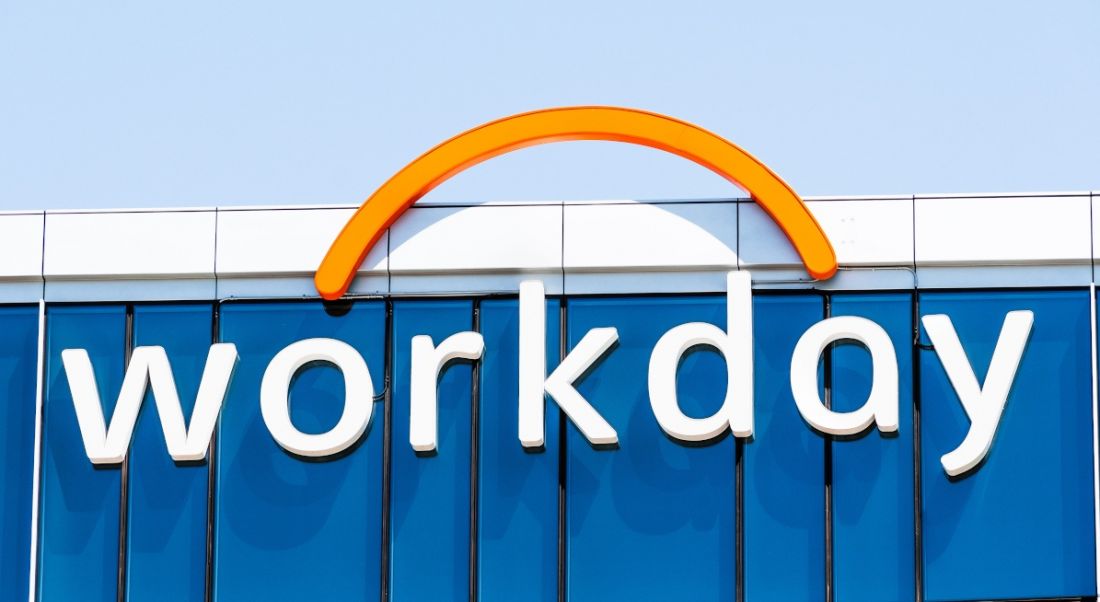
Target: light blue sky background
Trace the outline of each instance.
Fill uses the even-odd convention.
[[[601,2],[578,0],[545,2],[105,1],[0,0],[0,208],[55,208],[359,202],[406,162],[453,134],[493,118],[541,107],[574,104],[618,104],[654,110],[695,122],[741,145],[771,166],[803,195],[1100,189],[1100,3],[1092,0],[1037,2],[976,1],[868,2]],[[568,143],[528,149],[476,167],[434,191],[427,200],[737,197],[727,182],[683,160],[650,150],[605,143]]]

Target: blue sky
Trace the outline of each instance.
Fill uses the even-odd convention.
[[[803,195],[1100,189],[1100,3],[1092,1],[1012,2],[693,2],[365,2],[195,1],[185,2],[0,0],[0,208],[137,207],[359,202],[404,164],[446,137],[493,118],[536,108],[575,104],[614,104],[648,109],[695,122],[737,143],[762,159]],[[429,195],[431,201],[469,200],[729,197],[739,192],[704,169],[658,151],[617,144],[588,142],[548,145],[508,155],[464,172]]]

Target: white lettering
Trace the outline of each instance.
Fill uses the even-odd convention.
[[[598,328],[590,330],[550,375],[546,377],[545,326],[545,293],[541,281],[524,281],[520,286],[519,387],[518,425],[521,444],[526,448],[542,447],[545,437],[545,394],[549,395],[592,444],[617,444],[617,433],[575,388],[573,383],[603,357],[619,337],[615,328]]]
[[[991,446],[1033,324],[1033,312],[1025,310],[1007,312],[984,383],[980,386],[950,318],[942,314],[923,316],[922,322],[950,381],[971,423],[971,427],[963,441],[957,448],[941,457],[941,463],[948,475],[958,476],[977,466],[987,455]]]
[[[484,352],[484,342],[481,334],[474,332],[460,332],[447,338],[436,348],[430,336],[420,335],[413,337],[411,343],[410,416],[410,443],[415,451],[433,451],[437,448],[438,414],[437,383],[439,375],[447,363],[458,359],[479,360]]]
[[[687,441],[704,441],[720,436],[729,426],[736,437],[750,437],[753,432],[753,355],[751,277],[748,271],[730,272],[727,276],[727,332],[723,331],[712,324],[695,322],[674,327],[664,334],[654,347],[649,364],[648,384],[651,407],[660,426],[671,437]],[[726,395],[721,409],[710,417],[699,419],[688,417],[680,408],[676,391],[677,368],[682,357],[691,348],[705,345],[713,348],[723,355],[727,369]]]
[[[261,414],[274,440],[283,448],[297,455],[309,457],[321,457],[336,454],[352,446],[364,433],[372,416],[374,389],[368,367],[361,355],[350,345],[338,340],[323,338],[313,338],[295,342],[283,349],[271,360],[262,379],[260,391]],[[345,384],[345,401],[343,414],[335,427],[323,434],[307,434],[300,431],[292,424],[289,413],[289,388],[293,378],[302,367],[311,362],[324,362],[332,364],[342,372]]]
[[[175,461],[196,461],[204,458],[238,358],[235,344],[221,343],[210,347],[192,415],[190,429],[185,424],[178,392],[166,352],[162,347],[148,346],[134,348],[108,428],[105,424],[104,413],[90,358],[85,349],[65,349],[61,355],[86,453],[93,464],[117,464],[123,461],[127,453],[141,405],[148,387],[152,390],[169,454]]]
[[[895,349],[887,333],[877,324],[865,318],[844,316],[830,318],[817,323],[805,332],[799,340],[792,356],[790,372],[791,389],[797,407],[804,419],[814,428],[822,433],[834,435],[852,435],[862,432],[874,422],[881,432],[896,432],[898,428],[898,369]],[[823,351],[832,343],[841,340],[851,340],[861,343],[870,353],[872,362],[871,391],[863,406],[851,412],[838,412],[825,408],[818,393],[818,362]]]
[[[666,331],[651,351],[648,368],[648,389],[652,413],[664,433],[677,440],[695,442],[712,440],[730,430],[735,437],[750,437],[754,432],[753,315],[750,272],[736,271],[727,273],[726,329],[704,322],[684,323]],[[204,460],[239,356],[233,343],[210,346],[189,425],[185,419],[171,366],[163,347],[147,346],[134,348],[108,425],[90,357],[85,349],[65,349],[61,356],[86,454],[94,464],[120,464],[126,457],[145,395],[152,392],[169,455],[176,461]],[[796,408],[810,427],[826,435],[857,435],[874,425],[884,434],[899,430],[899,371],[894,344],[881,326],[863,317],[841,316],[819,321],[802,334],[791,355],[789,380]],[[261,416],[277,445],[301,457],[323,457],[338,454],[357,443],[369,426],[374,406],[374,385],[365,360],[351,345],[335,339],[317,338],[294,342],[275,354],[263,376],[259,390]],[[519,312],[518,435],[522,446],[535,449],[545,444],[545,405],[552,399],[592,445],[618,444],[616,431],[574,385],[606,356],[619,337],[615,327],[590,329],[552,372],[547,376],[545,292],[541,281],[530,281],[520,284]],[[971,426],[957,448],[940,457],[947,475],[960,476],[976,468],[989,453],[1033,326],[1034,313],[1023,309],[1006,313],[985,380],[980,386],[950,317],[940,314],[920,318]],[[483,335],[467,330],[451,335],[437,345],[429,335],[418,335],[411,338],[409,444],[419,453],[438,449],[438,380],[449,363],[458,360],[481,360],[487,351]],[[336,426],[322,434],[304,434],[290,420],[290,387],[296,375],[311,362],[328,362],[342,372],[345,385],[344,409]],[[820,357],[830,344],[848,340],[864,346],[871,356],[871,385],[868,397],[858,409],[841,413],[825,406],[818,391]],[[699,346],[710,347],[722,356],[726,366],[725,396],[721,407],[711,416],[696,418],[684,414],[677,395],[678,368],[685,354]]]

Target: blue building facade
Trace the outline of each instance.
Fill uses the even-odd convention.
[[[54,299],[0,306],[0,441],[6,461],[0,476],[0,600],[120,600],[508,600],[950,601],[1089,598],[1097,596],[1095,291],[1092,283],[1010,280],[1016,286],[896,286],[896,281],[831,288],[768,281],[767,269],[753,293],[755,431],[752,438],[723,437],[691,445],[664,434],[651,409],[645,380],[653,347],[666,330],[690,321],[726,328],[726,296],[715,290],[660,291],[661,273],[638,277],[651,292],[550,289],[546,302],[546,349],[549,371],[592,328],[615,327],[620,338],[608,355],[577,383],[577,389],[619,433],[617,446],[593,446],[553,402],[547,402],[545,446],[526,450],[517,439],[519,302],[516,291],[394,290],[394,276],[392,251],[385,291],[361,292],[333,304],[289,295],[210,294],[211,298],[139,298],[140,279],[127,280],[117,299]],[[211,343],[234,342],[240,356],[206,461],[174,463],[167,453],[156,408],[147,393],[126,460],[119,466],[93,466],[85,453],[60,352],[87,349],[108,419],[134,347],[164,346],[188,417]],[[371,424],[356,445],[330,458],[305,459],[281,449],[266,429],[258,401],[261,378],[271,358],[290,343],[318,336],[350,344],[368,364],[376,393]],[[824,435],[802,419],[790,391],[791,355],[807,328],[835,315],[868,318],[886,331],[898,356],[898,432]],[[960,477],[948,477],[939,460],[961,442],[971,425],[919,318],[941,313],[950,316],[980,384],[987,370],[1007,311],[1031,310],[1035,321],[989,454],[978,468]],[[483,358],[450,364],[438,380],[438,450],[416,453],[409,444],[411,337],[426,334],[437,340],[471,329],[485,337]],[[335,366],[311,363],[290,385],[291,420],[303,433],[324,433],[338,421],[344,406],[344,382]],[[867,400],[872,378],[870,355],[856,344],[827,347],[819,365],[820,398],[836,411],[853,411]],[[723,405],[726,364],[712,348],[688,352],[678,368],[677,393],[687,416],[708,417]]]

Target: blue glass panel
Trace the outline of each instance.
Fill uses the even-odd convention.
[[[992,447],[983,465],[961,479],[948,479],[939,458],[959,445],[969,428],[968,420],[934,350],[920,352],[922,511],[925,592],[928,601],[1013,598],[1051,598],[1095,595],[1090,340],[1090,299],[1086,291],[1024,291],[1008,292],[927,293],[920,296],[920,315],[949,314],[979,381],[983,383],[1006,312],[1025,308],[1034,311],[1034,325]]]
[[[67,600],[114,602],[117,598],[121,472],[117,466],[96,468],[89,460],[84,449],[67,380],[60,357],[61,350],[72,348],[86,348],[92,363],[106,419],[112,415],[123,375],[126,344],[126,313],[124,306],[59,306],[47,308],[47,355],[42,468],[40,496],[39,599],[49,602]]]
[[[553,601],[557,599],[559,414],[554,404],[548,404],[546,415],[546,444],[543,452],[526,452],[518,441],[518,300],[486,300],[480,305],[480,329],[485,339],[486,349],[480,369],[478,551],[479,594],[482,601]],[[559,356],[560,318],[558,301],[547,302],[546,347],[548,369],[555,367]]]
[[[132,600],[199,601],[204,599],[205,583],[208,463],[177,464],[167,454],[164,436],[152,392],[147,390],[129,454],[127,554],[127,598]],[[189,424],[212,336],[212,308],[207,305],[151,305],[135,307],[133,314],[133,346],[159,346],[165,349],[171,364],[185,419]]]
[[[221,307],[221,340],[237,344],[240,359],[221,420],[217,443],[215,504],[215,597],[219,600],[372,600],[380,597],[383,405],[376,402],[369,427],[359,445],[335,459],[307,460],[291,456],[274,442],[259,412],[259,388],[264,371],[274,355],[288,344],[311,337],[338,338],[359,350],[369,366],[377,394],[383,389],[385,310],[382,302],[359,302],[329,310],[319,303],[283,303],[229,304]],[[291,387],[291,418],[296,427],[307,433],[322,433],[334,427],[343,411],[344,389],[342,373],[329,364],[320,364],[301,370]]]
[[[874,321],[886,331],[895,347],[899,379],[899,427],[897,435],[884,435],[875,429],[854,440],[836,440],[832,443],[833,473],[834,582],[837,602],[881,602],[912,600],[915,593],[912,386],[912,297],[908,294],[855,294],[832,296],[831,312],[832,316],[860,316]],[[838,344],[832,350],[832,406],[837,411],[852,411],[864,405],[871,388],[871,359],[866,349],[856,344]]]
[[[794,404],[790,387],[790,362],[794,347],[805,330],[823,318],[823,301],[816,295],[787,295],[771,296],[756,294],[754,298],[754,362],[755,414],[754,439],[743,446],[745,586],[746,601],[824,600],[825,570],[824,440],[806,425]]]
[[[469,301],[435,301],[397,301],[394,306],[394,347],[392,416],[391,529],[391,599],[396,602],[430,600],[454,600],[466,598],[469,590],[470,512],[470,476],[472,367],[469,362],[454,363],[440,375],[438,387],[438,453],[421,456],[416,454],[409,443],[409,418],[410,340],[417,335],[429,335],[437,345],[447,337],[458,332],[472,330],[473,304]]]
[[[0,599],[27,600],[32,497],[37,369],[38,325],[38,308],[32,307],[0,307],[0,331],[3,335],[0,345],[0,380],[4,385],[0,399],[0,456],[4,459],[0,471],[0,585]]]
[[[689,446],[665,436],[650,408],[646,378],[651,350],[664,332],[684,322],[701,321],[725,327],[725,297],[649,298],[571,300],[567,308],[568,339],[572,348],[590,328],[615,326],[620,334],[619,345],[578,385],[578,389],[619,433],[619,450],[595,450],[571,423],[567,428],[567,587],[569,600],[732,600],[735,593],[735,494],[735,442],[729,434],[710,444]],[[713,415],[723,404],[726,385],[725,362],[711,350],[688,354],[679,367],[677,392],[685,414],[698,417]]]

